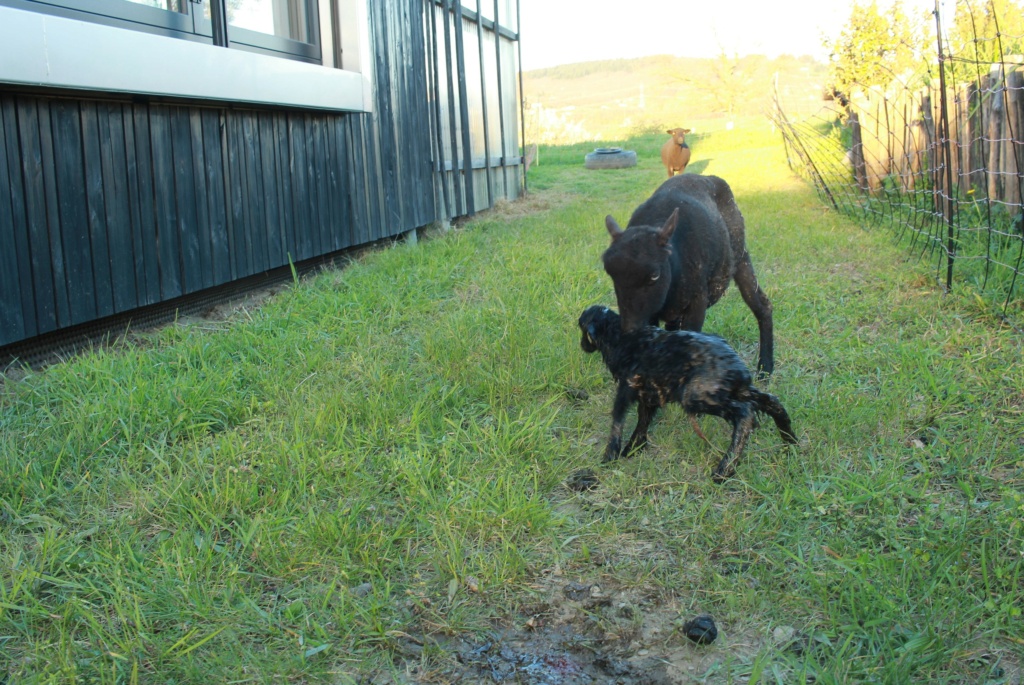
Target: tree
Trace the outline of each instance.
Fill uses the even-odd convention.
[[[876,0],[866,4],[858,0],[852,5],[850,17],[838,38],[825,46],[831,49],[830,66],[833,92],[841,99],[848,99],[856,91],[878,86],[885,86],[917,65],[921,46],[921,32],[899,5],[894,3],[890,11],[883,15]]]
[[[1018,0],[977,0],[973,2],[958,2],[949,35],[949,51],[963,61],[987,64],[1005,61],[1005,56],[1024,54],[1024,4]]]
[[[757,55],[741,57],[736,54],[730,56],[722,47],[715,58],[700,60],[703,68],[684,71],[674,69],[664,70],[664,82],[673,82],[684,84],[689,92],[702,95],[706,100],[710,111],[723,114],[731,117],[748,110],[755,93],[759,94],[767,88],[766,84],[770,82],[770,74],[769,63],[765,57]]]
[[[716,103],[716,109],[730,117],[734,116],[739,105],[744,99],[749,98],[752,81],[751,75],[745,67],[744,62],[737,55],[729,56],[723,49],[711,64],[711,73],[704,86]]]

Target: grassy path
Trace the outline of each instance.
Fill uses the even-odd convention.
[[[928,272],[882,233],[867,233],[823,206],[786,168],[777,138],[761,122],[694,140],[694,166],[728,179],[747,220],[749,251],[776,314],[776,372],[770,387],[789,408],[802,444],[787,451],[771,429],[757,430],[736,480],[717,488],[708,477],[717,458],[674,409],[661,416],[646,456],[598,469],[612,390],[599,359],[581,354],[574,321],[588,304],[615,302],[598,257],[606,245],[605,213],[622,221],[662,180],[657,137],[630,140],[642,160],[636,169],[594,172],[581,165],[591,145],[541,151],[541,164],[530,171],[531,196],[427,241],[373,253],[348,268],[306,281],[233,320],[172,327],[0,385],[0,674],[13,682],[343,682],[396,665],[444,674],[452,659],[437,642],[528,619],[552,577],[602,584],[644,608],[626,621],[595,612],[598,635],[608,650],[684,650],[677,619],[699,611],[713,614],[724,632],[698,682],[800,682],[1020,682],[1024,629],[1024,369],[1021,337],[976,314],[970,301],[940,293]],[[756,359],[756,324],[734,288],[710,311],[706,330],[724,335],[750,363]],[[581,496],[561,484],[582,466],[596,468],[601,486]],[[724,424],[705,418],[703,428],[717,448],[728,442]],[[800,636],[802,649],[787,649],[776,628]]]

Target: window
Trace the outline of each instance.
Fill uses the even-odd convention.
[[[0,0],[0,4],[114,26],[133,29],[280,56],[315,63],[322,63],[318,10],[318,0]]]
[[[211,11],[223,11],[226,18],[228,42],[231,46],[268,50],[320,62],[320,54],[317,0],[212,0],[205,5],[205,16],[209,17]],[[223,6],[210,8],[215,3]]]
[[[310,26],[309,19],[311,15],[309,3],[298,0],[227,0],[226,7],[229,25],[234,28],[244,29],[302,42],[314,42],[315,30]]]
[[[240,102],[348,111],[371,111],[372,93],[370,46],[367,0],[0,0],[0,86],[8,85],[149,95],[219,102]]]

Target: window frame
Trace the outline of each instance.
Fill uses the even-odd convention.
[[[226,18],[225,0],[180,0],[185,11],[161,9],[126,0],[0,0],[2,5],[85,21],[207,43],[219,44],[211,20],[206,18],[200,10],[206,3],[211,13],[222,12]],[[221,46],[246,50],[318,64],[323,63],[323,45],[318,3],[333,5],[333,0],[298,0],[305,5],[306,29],[312,41],[301,41],[233,26],[226,25],[226,44]]]
[[[193,11],[197,4],[189,0],[184,0],[184,5],[190,11],[184,12],[165,10],[123,0],[0,0],[0,5],[111,26],[151,32],[159,35],[196,40],[202,42],[212,42],[212,24]]]
[[[96,21],[76,15],[65,6],[55,11],[38,11],[42,3],[23,0],[0,0],[0,88],[10,85],[190,99],[219,102],[235,102],[344,111],[372,112],[372,73],[367,0],[322,0],[316,21],[323,50],[320,65],[309,60],[285,59],[276,51],[238,43],[239,50],[215,46],[210,38],[159,28],[152,30],[121,21]]]

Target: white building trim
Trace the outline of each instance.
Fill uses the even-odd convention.
[[[372,75],[366,0],[343,0],[341,21],[343,68],[339,69],[127,29],[0,6],[0,83],[52,88],[121,93],[319,109],[366,112],[372,109]],[[329,29],[323,32],[328,41],[323,47],[325,53],[333,49]]]

